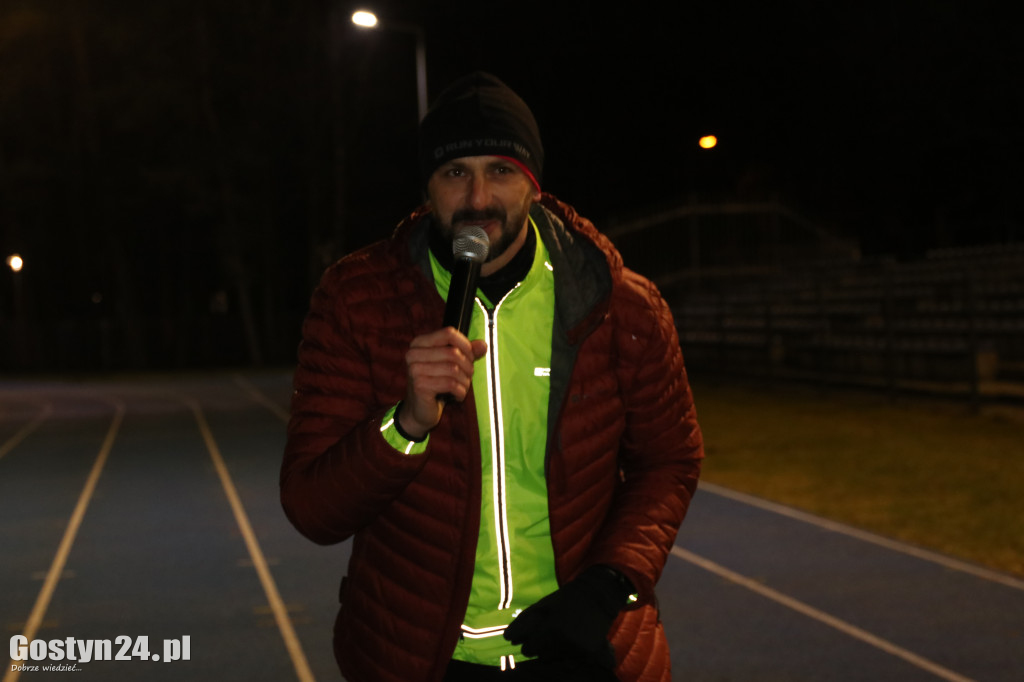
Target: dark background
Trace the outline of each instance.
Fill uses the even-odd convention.
[[[414,39],[407,32],[359,30],[348,21],[356,3],[268,0],[169,2],[1,0],[0,5],[0,251],[24,257],[24,271],[0,275],[0,324],[15,340],[3,353],[8,368],[183,365],[291,361],[300,318],[322,268],[340,255],[383,236],[422,198],[416,175]],[[368,4],[384,21],[419,25],[425,31],[430,94],[471,69],[486,68],[501,77],[532,105],[548,152],[544,185],[600,225],[687,201],[754,201],[774,197],[823,228],[856,240],[865,257],[882,254],[909,261],[939,247],[1020,242],[1022,235],[1022,25],[994,4],[953,0],[890,2],[722,2],[639,3],[602,9],[585,2],[381,2]],[[707,132],[719,136],[719,147],[704,152],[696,140]]]

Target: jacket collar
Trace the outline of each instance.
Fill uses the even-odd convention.
[[[564,331],[570,344],[575,345],[588,335],[607,315],[612,287],[622,276],[622,258],[609,240],[594,227],[590,221],[576,213],[575,209],[544,192],[540,202],[533,206],[530,213],[549,252],[555,277],[557,322]],[[428,279],[432,281],[429,257],[430,209],[424,204],[398,225],[392,237],[399,251],[403,251]]]
[[[564,330],[570,344],[575,345],[591,332],[607,314],[613,282],[621,276],[621,258],[605,237],[598,232],[589,221],[579,216],[572,208],[549,195],[544,195],[531,212],[550,256],[555,277],[556,297],[556,311],[560,328]]]

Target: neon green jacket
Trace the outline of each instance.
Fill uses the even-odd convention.
[[[482,478],[480,526],[471,594],[454,658],[487,665],[510,666],[520,657],[519,648],[506,641],[501,634],[517,613],[558,588],[548,517],[548,495],[544,472],[554,307],[554,278],[547,252],[538,234],[533,263],[524,279],[499,301],[491,302],[479,291],[467,337],[488,342],[488,354],[476,364],[472,385],[480,436]],[[432,271],[439,294],[446,300],[452,275],[431,256]],[[537,230],[532,221],[528,229]]]

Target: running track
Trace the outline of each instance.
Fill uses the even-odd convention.
[[[0,381],[0,621],[6,642],[20,634],[31,640],[111,640],[148,637],[148,651],[162,656],[164,640],[190,643],[189,661],[22,661],[28,665],[77,664],[76,672],[13,671],[8,662],[0,681],[55,679],[78,682],[136,680],[194,682],[339,680],[329,644],[337,590],[349,545],[321,548],[303,539],[288,524],[278,506],[277,478],[291,377],[285,371],[66,381]],[[1024,681],[1024,582],[703,483],[659,585],[660,604],[673,652],[675,681]]]

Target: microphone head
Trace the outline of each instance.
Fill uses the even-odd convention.
[[[489,239],[486,233],[482,228],[475,226],[470,226],[459,230],[453,241],[453,254],[456,259],[465,258],[480,264],[485,263],[489,250]]]

